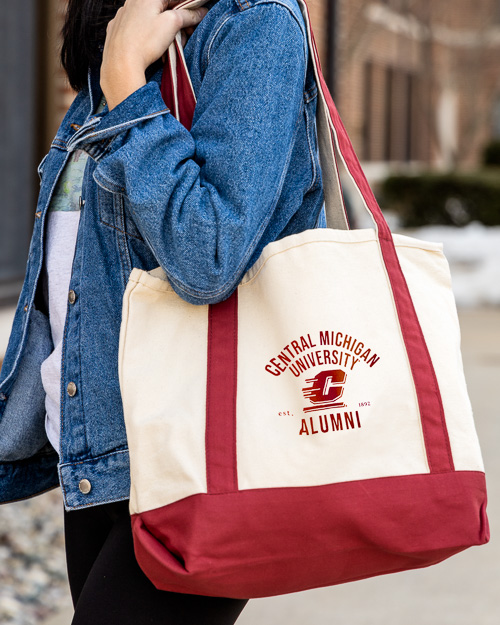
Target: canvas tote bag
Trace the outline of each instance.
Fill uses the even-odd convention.
[[[468,547],[488,542],[485,476],[462,367],[459,328],[448,266],[440,245],[391,233],[367,182],[323,80],[305,3],[298,0],[307,26],[319,91],[318,134],[329,228],[309,230],[269,244],[231,297],[217,305],[197,306],[185,302],[172,289],[161,267],[148,272],[133,267],[124,295],[119,350],[119,375],[130,454],[131,476],[130,509],[137,561],[157,588],[176,592],[242,598],[276,595],[434,564]],[[178,39],[171,47],[163,78],[165,98],[172,111],[188,126],[195,101]],[[348,230],[340,196],[332,140],[360,192],[375,224],[374,229]],[[198,6],[204,2],[186,2],[179,6]]]

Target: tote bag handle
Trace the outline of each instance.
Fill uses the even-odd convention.
[[[329,228],[348,229],[334,147],[338,152],[348,173],[362,197],[366,209],[373,219],[383,262],[391,288],[395,307],[412,374],[420,413],[430,472],[435,473],[450,471],[454,469],[442,402],[437,380],[430,356],[406,281],[398,259],[391,232],[366,178],[328,89],[322,73],[307,6],[304,0],[297,0],[306,25],[309,48],[318,88],[317,126],[320,157],[323,178],[327,223]],[[161,91],[167,105],[178,120],[187,128],[191,128],[196,99],[183,53],[180,32],[169,48],[162,78]],[[202,7],[206,0],[184,0],[173,9]],[[212,318],[223,317],[227,302],[210,306]]]

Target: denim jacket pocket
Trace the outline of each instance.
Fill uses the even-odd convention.
[[[144,241],[143,237],[134,222],[130,212],[125,203],[123,195],[117,192],[113,192],[105,189],[101,186],[97,184],[97,191],[99,219],[102,224],[126,235]]]

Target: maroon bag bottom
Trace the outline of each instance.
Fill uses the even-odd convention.
[[[158,589],[183,593],[236,598],[253,598],[270,596],[343,583],[373,576],[429,566],[471,546],[489,542],[489,529],[486,514],[486,489],[484,472],[457,471],[445,473],[380,478],[313,487],[245,490],[220,494],[198,494],[161,508],[132,516],[135,553],[141,568]]]

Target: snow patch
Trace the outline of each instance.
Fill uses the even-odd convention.
[[[452,286],[458,307],[500,306],[500,227],[487,227],[479,223],[475,222],[461,228],[446,226],[431,226],[408,230],[400,230],[401,234],[406,234],[415,238],[435,242],[442,242],[444,246],[444,253],[449,263],[452,277]]]

